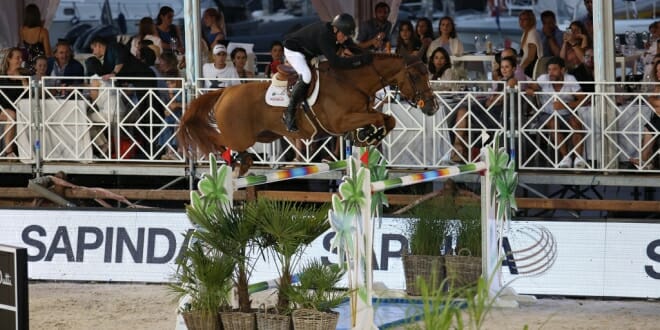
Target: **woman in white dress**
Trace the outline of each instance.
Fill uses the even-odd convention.
[[[523,32],[521,39],[521,46],[520,50],[521,60],[520,65],[527,76],[532,77],[534,68],[536,62],[542,55],[544,53],[540,36],[536,28],[536,19],[534,13],[530,10],[523,10],[519,15],[519,25]]]

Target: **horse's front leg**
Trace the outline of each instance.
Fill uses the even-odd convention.
[[[374,145],[379,143],[396,125],[396,120],[391,116],[377,112],[375,113],[368,113],[370,116],[375,114],[378,118],[371,117],[374,121],[363,122],[356,124],[355,122],[347,123],[345,124],[352,124],[351,128],[347,130],[353,138],[354,142],[358,145]],[[352,115],[351,118],[355,119]]]

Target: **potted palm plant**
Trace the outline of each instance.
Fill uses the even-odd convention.
[[[322,207],[310,206],[299,203],[284,201],[275,201],[262,199],[257,201],[257,211],[252,220],[260,232],[261,248],[268,252],[269,258],[273,258],[279,266],[278,293],[276,309],[279,314],[288,316],[291,312],[291,304],[287,293],[292,284],[291,278],[306,246],[323,233],[330,228],[327,220],[328,212],[327,206]],[[258,328],[268,328],[259,324],[266,319],[259,320],[263,313],[258,313]]]
[[[314,259],[302,266],[299,276],[299,283],[290,287],[286,293],[295,309],[292,314],[294,329],[307,329],[332,330],[336,328],[339,314],[331,310],[348,299],[349,295],[348,291],[337,290],[337,285],[344,275],[346,271],[337,265],[325,265],[318,260]]]
[[[440,285],[445,277],[444,257],[442,253],[443,244],[447,241],[449,222],[456,218],[456,208],[453,198],[443,196],[439,198],[426,201],[411,210],[408,214],[410,218],[406,229],[409,243],[409,251],[404,250],[402,258],[406,283],[406,291],[408,295],[415,296],[421,295],[418,278],[422,279],[427,283],[436,283],[433,285]]]
[[[187,247],[184,251],[181,258],[177,261],[178,267],[174,277],[175,282],[168,287],[176,294],[177,300],[188,296],[188,302],[178,311],[182,314],[188,330],[216,330],[218,326],[218,311],[230,307],[229,301],[232,288],[232,275],[235,265],[232,259],[220,254],[211,252],[208,248],[203,247],[202,243],[198,242]]]
[[[455,224],[455,230],[457,238],[455,251],[456,255],[447,254],[445,257],[445,262],[447,277],[449,284],[454,287],[461,287],[476,284],[482,273],[481,248],[482,243],[481,232],[480,206],[476,205],[466,205],[458,209],[457,218],[460,221]]]
[[[233,280],[238,298],[238,309],[234,311],[225,311],[220,314],[224,329],[254,329],[255,321],[248,289],[250,275],[256,260],[255,255],[259,255],[259,248],[256,241],[258,231],[254,223],[247,218],[252,214],[252,209],[256,207],[255,202],[247,202],[243,204],[231,207],[218,207],[209,212],[200,212],[192,206],[187,207],[189,218],[197,227],[192,236],[233,260],[235,265]]]

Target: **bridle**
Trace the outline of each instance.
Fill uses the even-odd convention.
[[[407,98],[405,99],[410,106],[415,107],[423,108],[425,104],[423,97],[423,90],[418,90],[415,83],[420,80],[416,80],[414,76],[409,70],[413,68],[420,65],[424,68],[424,63],[419,59],[417,59],[411,63],[405,63],[405,57],[403,70],[404,69],[406,74],[406,78],[410,81],[414,94],[412,100]],[[372,62],[371,66],[378,77],[381,83],[381,87],[384,88],[397,80],[393,78],[389,81],[387,81]],[[427,80],[427,84],[430,90],[430,86]],[[397,89],[399,88],[397,84]]]

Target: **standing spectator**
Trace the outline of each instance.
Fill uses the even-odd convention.
[[[240,78],[254,78],[255,74],[251,71],[246,69],[247,60],[248,58],[247,53],[245,49],[241,47],[237,47],[232,50],[230,56],[233,64]]]
[[[178,51],[179,53],[183,53],[183,41],[181,32],[178,26],[173,24],[174,10],[168,6],[164,6],[160,8],[156,21],[157,33],[161,40],[161,45],[164,51]]]
[[[0,125],[3,129],[0,134],[3,138],[4,143],[0,149],[0,158],[14,158],[18,155],[14,150],[14,140],[16,136],[16,116],[15,103],[24,93],[24,89],[20,86],[27,86],[28,82],[25,78],[15,77],[0,78],[0,86],[5,87],[0,90]],[[18,48],[10,48],[4,58],[1,69],[0,75],[7,76],[23,76],[26,72],[21,68],[22,60],[22,51]]]
[[[462,56],[464,51],[463,44],[457,36],[454,20],[448,16],[440,18],[438,29],[439,29],[439,36],[431,42],[427,51],[426,56],[430,64],[431,51],[432,52],[438,47],[442,47],[448,51],[450,55],[457,56]]]
[[[415,29],[418,40],[421,42],[421,46],[419,52],[421,58],[426,64],[427,60],[426,54],[430,45],[434,38],[434,35],[432,29],[432,24],[430,20],[425,17],[421,17],[423,18],[419,18],[416,24]]]
[[[277,71],[277,67],[284,62],[284,55],[283,46],[282,42],[278,41],[274,41],[271,45],[270,53],[271,55],[271,61],[265,68],[264,73],[266,77],[271,78]]]
[[[648,97],[650,105],[652,106],[654,111],[648,121],[644,128],[642,138],[642,152],[641,159],[630,159],[631,163],[635,164],[639,168],[645,170],[653,170],[655,167],[652,161],[649,161],[652,156],[659,158],[657,145],[660,143],[660,95],[660,84],[656,84],[654,88],[654,94]],[[655,74],[654,80],[660,83],[660,61],[656,61],[653,70]]]
[[[586,28],[587,34],[592,40],[593,38],[593,0],[584,0],[583,2],[587,11],[587,13],[580,20]]]
[[[48,65],[46,75],[56,77],[80,77],[84,76],[84,68],[80,62],[74,59],[73,60],[72,51],[70,45],[66,40],[59,40],[55,47],[54,56],[48,59]],[[55,85],[60,86],[78,85],[82,84],[82,79],[62,79],[60,80],[48,80]]]
[[[39,8],[34,4],[28,4],[24,9],[23,25],[20,31],[20,36],[25,52],[23,60],[26,62],[26,67],[30,69],[33,73],[34,60],[40,55],[51,56],[51,48],[48,29],[44,28]]]
[[[545,104],[538,117],[539,122],[546,123],[547,128],[554,131],[549,134],[551,138],[559,149],[561,160],[558,164],[558,168],[585,168],[587,164],[582,156],[584,151],[584,145],[582,141],[584,133],[571,132],[570,139],[577,154],[573,162],[568,150],[568,144],[564,140],[565,133],[559,132],[567,130],[581,130],[582,126],[578,118],[576,109],[582,102],[585,97],[576,78],[565,72],[564,60],[559,57],[553,57],[547,61],[547,73],[539,76],[536,83],[527,84],[526,94],[530,96],[539,91],[543,92],[541,104]],[[555,114],[562,118],[550,118]],[[550,97],[555,101],[550,103]]]
[[[533,11],[529,10],[523,10],[519,15],[519,25],[523,32],[521,39],[521,45],[520,54],[522,59],[520,65],[527,76],[533,76],[533,71],[537,60],[542,56],[544,52],[539,34],[536,28],[536,20]]]
[[[359,30],[359,34],[357,39],[359,47],[377,51],[381,51],[385,48],[386,44],[390,42],[390,34],[392,26],[391,22],[388,21],[388,17],[390,12],[390,8],[388,4],[384,2],[380,2],[375,5],[374,18],[368,20],[362,23]]]
[[[223,22],[224,20],[221,12],[214,8],[209,8],[204,11],[202,18],[203,25],[207,28],[204,32],[203,36],[209,50],[211,50],[220,42],[226,40],[226,35]]]
[[[143,17],[139,23],[138,34],[132,38],[131,43],[130,53],[135,57],[140,58],[139,49],[144,45],[144,41],[150,41],[154,45],[160,49],[159,53],[162,52],[162,42],[156,31],[156,27],[151,17]]]
[[[214,62],[204,64],[202,69],[203,73],[203,78],[207,79],[212,78],[238,79],[239,77],[236,69],[232,66],[227,66],[226,62],[227,54],[226,46],[219,44],[213,48]],[[205,84],[207,88],[222,88],[240,84],[240,81],[236,80],[206,80]]]
[[[421,43],[417,37],[416,33],[414,32],[412,24],[408,21],[402,21],[399,25],[399,34],[397,40],[396,53],[402,55],[410,55],[419,56],[419,52],[421,47]]]
[[[543,57],[554,56],[559,56],[561,48],[563,37],[563,33],[557,26],[556,17],[554,12],[548,10],[541,13],[542,28],[541,33],[541,38],[543,50]]]

